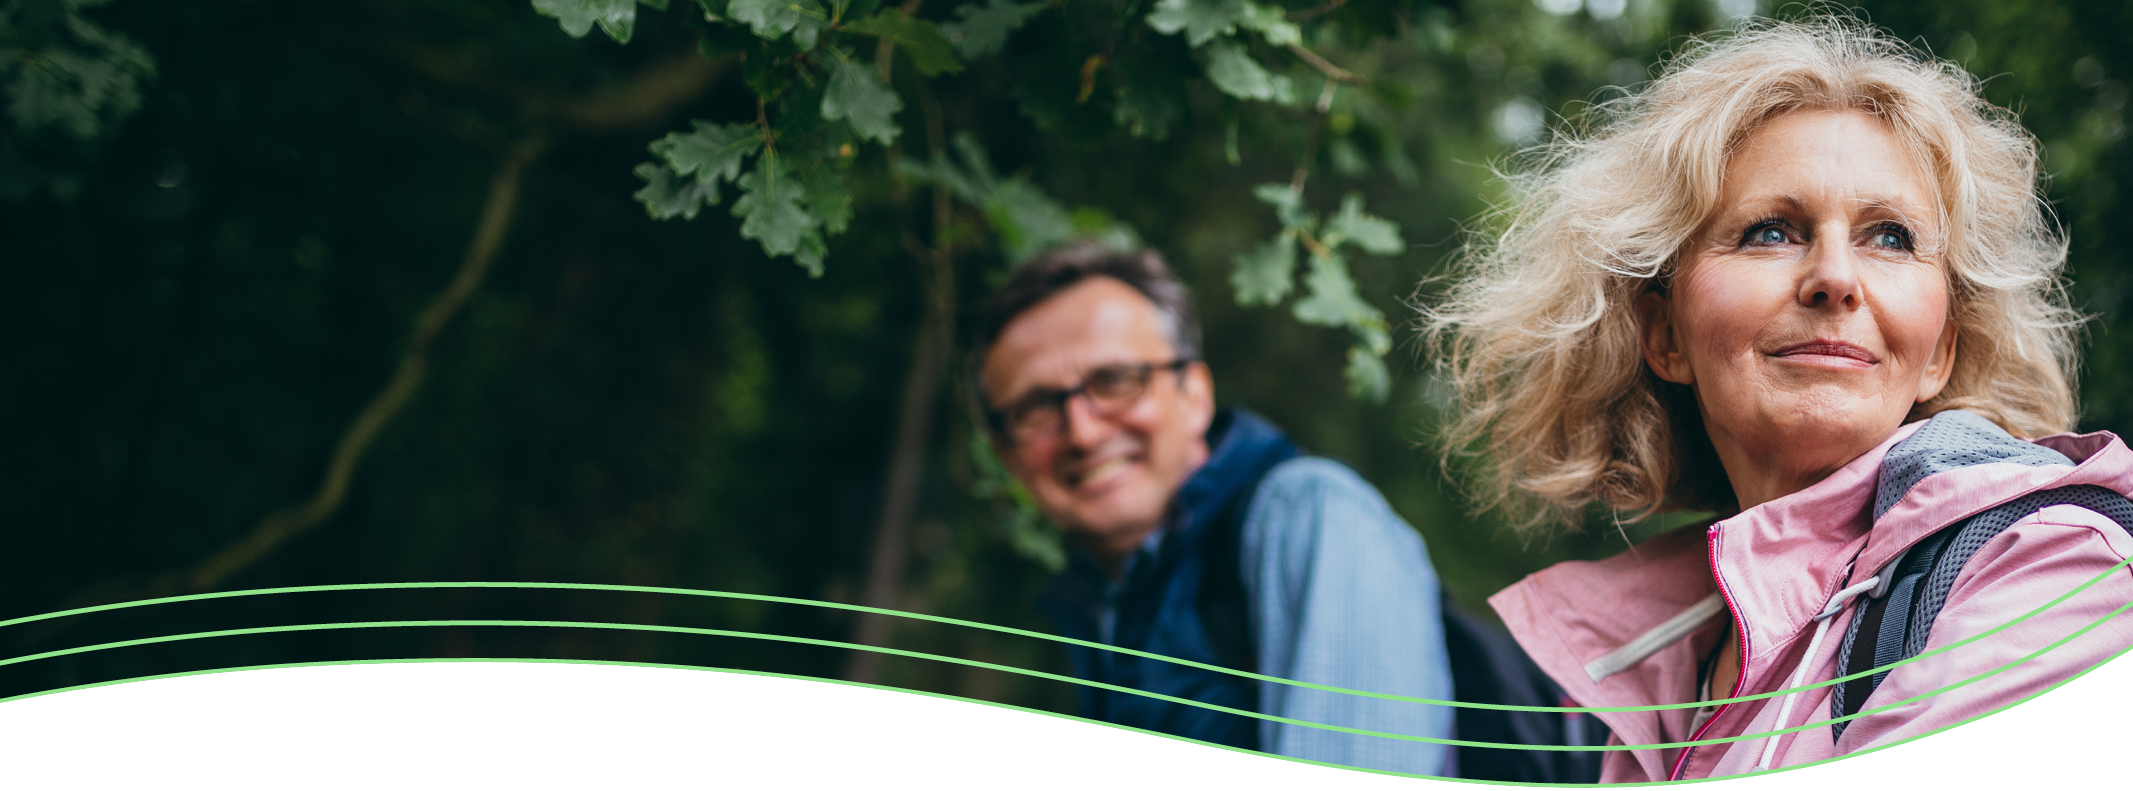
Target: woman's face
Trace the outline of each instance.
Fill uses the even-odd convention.
[[[1662,379],[1694,386],[1708,431],[1744,509],[1807,487],[1879,443],[1898,427],[1913,405],[1937,395],[1953,369],[1957,332],[1949,313],[1948,275],[1932,243],[1942,237],[1929,180],[1915,168],[1883,121],[1858,111],[1797,111],[1774,118],[1745,140],[1728,162],[1720,204],[1683,250],[1682,263],[1666,295],[1646,295],[1639,308],[1646,361]]]

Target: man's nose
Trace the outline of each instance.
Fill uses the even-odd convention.
[[[1857,254],[1843,232],[1823,232],[1808,248],[1804,265],[1808,268],[1801,280],[1797,297],[1802,307],[1815,308],[1824,307],[1859,308],[1863,299]]]
[[[1071,445],[1080,448],[1093,448],[1109,435],[1112,427],[1109,421],[1096,413],[1087,394],[1081,393],[1067,398],[1061,407],[1065,424],[1065,435]]]

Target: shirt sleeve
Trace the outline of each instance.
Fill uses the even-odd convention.
[[[1240,555],[1260,673],[1268,676],[1391,695],[1447,700],[1453,695],[1439,602],[1439,585],[1421,537],[1392,511],[1377,491],[1345,466],[1327,459],[1300,458],[1279,465],[1263,480],[1245,516]],[[1450,707],[1339,693],[1260,682],[1260,712],[1293,720],[1411,736],[1449,738],[1454,716]],[[1429,775],[1441,774],[1449,748],[1442,744],[1369,736],[1264,720],[1259,723],[1259,749],[1280,755],[1370,769]]]

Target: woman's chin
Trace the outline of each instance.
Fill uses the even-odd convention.
[[[1841,399],[1818,398],[1779,406],[1765,412],[1766,418],[1752,431],[1737,433],[1752,435],[1750,452],[1787,456],[1804,453],[1845,455],[1844,461],[1878,444],[1901,426],[1909,408],[1895,409],[1859,398]]]

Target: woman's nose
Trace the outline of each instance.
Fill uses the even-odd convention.
[[[1801,305],[1808,308],[1837,307],[1856,310],[1862,301],[1856,252],[1848,244],[1830,242],[1831,235],[1826,234],[1809,246],[1805,263],[1806,270],[1799,286],[1798,299]]]

